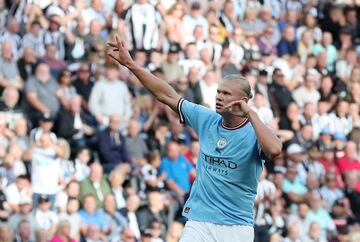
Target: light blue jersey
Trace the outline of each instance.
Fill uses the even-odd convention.
[[[181,99],[178,106],[181,121],[192,127],[199,136],[200,150],[196,168],[197,172],[197,177],[191,189],[190,196],[184,206],[183,212],[183,216],[193,220],[209,222],[217,224],[235,225],[253,225],[253,209],[259,178],[261,174],[263,164],[260,146],[259,146],[255,132],[250,122],[247,120],[237,128],[231,129],[225,128],[222,123],[223,120],[221,115],[211,110],[206,108]]]

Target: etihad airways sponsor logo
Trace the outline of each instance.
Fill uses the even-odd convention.
[[[210,156],[205,154],[203,154],[203,158],[205,162],[213,166],[221,167],[222,168],[235,169],[239,166],[236,163],[230,160],[225,159],[217,157]]]

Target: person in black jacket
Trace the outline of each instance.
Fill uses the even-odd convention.
[[[30,47],[29,47],[24,48],[24,49],[22,57],[17,61],[17,65],[21,78],[25,81],[27,80],[29,76],[33,75],[35,72],[36,67],[39,62],[39,61],[36,56],[34,50]]]
[[[124,163],[130,163],[130,158],[128,152],[126,148],[125,137],[121,134],[119,130],[120,124],[120,117],[114,114],[110,115],[109,122],[109,127],[104,130],[99,134],[98,141],[98,150],[102,161],[104,166],[105,173],[109,173],[113,168],[119,164]]]
[[[57,132],[60,137],[67,139],[74,152],[77,149],[86,147],[87,146],[91,146],[90,142],[90,137],[94,134],[94,130],[91,126],[86,123],[86,120],[81,108],[81,104],[82,98],[78,95],[73,98],[71,103],[70,110],[61,110],[59,113],[57,127]]]

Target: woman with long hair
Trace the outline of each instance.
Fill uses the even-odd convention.
[[[59,222],[56,233],[52,238],[50,241],[51,242],[76,242],[76,240],[70,237],[70,224],[67,220],[63,220]]]
[[[183,49],[185,47],[185,43],[183,31],[184,31],[183,19],[184,13],[185,15],[184,7],[181,3],[177,2],[169,9],[164,17],[165,23],[166,32],[166,36],[169,42],[172,43],[179,43]]]

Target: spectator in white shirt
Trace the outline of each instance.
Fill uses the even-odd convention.
[[[273,113],[271,109],[265,106],[265,101],[264,96],[260,93],[256,93],[254,99],[254,106],[252,107],[258,114],[263,123],[269,126],[273,120]]]

